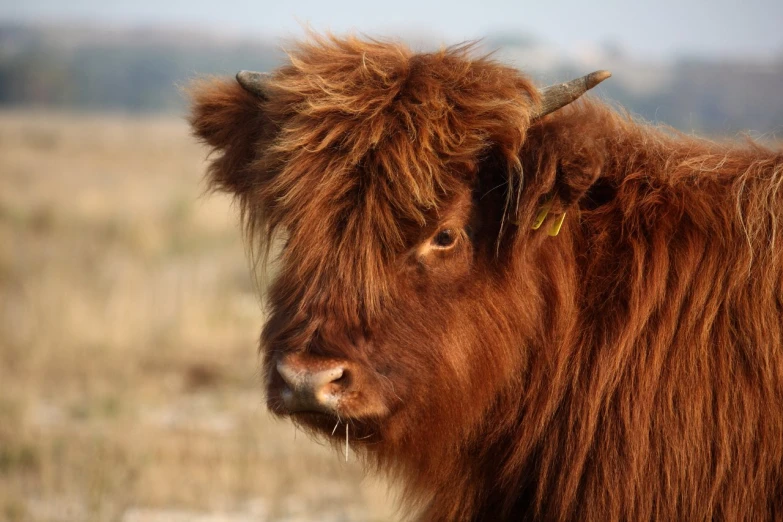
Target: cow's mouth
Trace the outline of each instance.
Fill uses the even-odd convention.
[[[380,423],[381,417],[376,415],[364,415],[365,405],[360,402],[348,400],[343,404],[338,402],[333,410],[320,407],[291,409],[284,399],[281,390],[280,383],[273,380],[267,390],[267,407],[273,415],[286,418],[298,426],[309,432],[337,441],[345,441],[346,435],[352,444],[357,442],[365,444],[379,441]]]
[[[296,425],[321,436],[325,436],[337,444],[347,440],[353,445],[358,444],[371,444],[379,442],[380,438],[377,423],[362,419],[346,418],[320,412],[301,411],[287,415]]]

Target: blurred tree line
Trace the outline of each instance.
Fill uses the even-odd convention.
[[[241,69],[269,70],[283,61],[283,52],[276,46],[259,40],[224,38],[202,33],[158,29],[114,31],[80,27],[40,27],[0,25],[0,106],[14,106],[155,113],[183,113],[187,102],[180,89],[192,79],[205,74],[230,75]],[[602,94],[650,121],[666,123],[682,130],[724,135],[746,130],[774,137],[783,130],[783,55],[778,60],[738,61],[721,61],[692,58],[648,65],[635,62],[615,51],[601,58],[615,74],[614,79],[601,85]],[[520,66],[540,82],[560,81],[592,70],[592,64],[563,60],[547,66],[545,71],[532,67],[523,59]],[[535,40],[523,37],[513,41],[487,38],[488,47],[523,48],[529,57],[535,50]],[[634,75],[669,78],[644,88],[633,87]]]
[[[82,29],[75,34],[68,30],[0,26],[0,105],[66,108],[81,110],[116,110],[132,112],[181,112],[186,102],[180,89],[192,79],[205,74],[232,75],[241,69],[269,70],[280,62],[282,54],[276,47],[256,42],[233,41],[229,43],[193,33],[179,33],[167,34],[160,31],[130,31],[119,35]]]

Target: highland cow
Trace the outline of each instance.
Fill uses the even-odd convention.
[[[754,143],[717,143],[642,124],[598,101],[576,98],[609,75],[602,72],[539,92],[526,76],[462,46],[419,55],[398,43],[314,36],[290,52],[290,62],[268,75],[241,71],[235,80],[210,80],[194,85],[191,121],[195,134],[217,152],[208,169],[212,186],[237,196],[249,241],[259,256],[273,244],[279,265],[268,293],[269,312],[261,340],[269,410],[340,444],[346,440],[365,460],[404,484],[404,506],[424,521],[575,520],[783,520],[783,154]]]

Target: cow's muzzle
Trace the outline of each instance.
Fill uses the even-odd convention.
[[[337,413],[341,400],[350,388],[352,379],[350,367],[347,363],[331,359],[313,358],[294,354],[280,358],[276,364],[276,370],[283,382],[279,394],[283,406],[288,413],[313,412],[331,414]]]

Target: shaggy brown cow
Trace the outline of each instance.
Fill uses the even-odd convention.
[[[270,313],[261,338],[269,409],[338,442],[346,440],[369,461],[405,484],[406,506],[423,520],[783,520],[783,155],[753,143],[719,144],[644,125],[593,100],[557,109],[608,75],[598,74],[541,94],[523,74],[459,47],[420,55],[397,43],[314,37],[291,52],[290,62],[269,76],[241,72],[237,80],[213,80],[194,86],[191,122],[196,134],[218,152],[208,171],[213,186],[237,195],[249,237],[259,249],[281,237],[278,275],[269,291]]]

